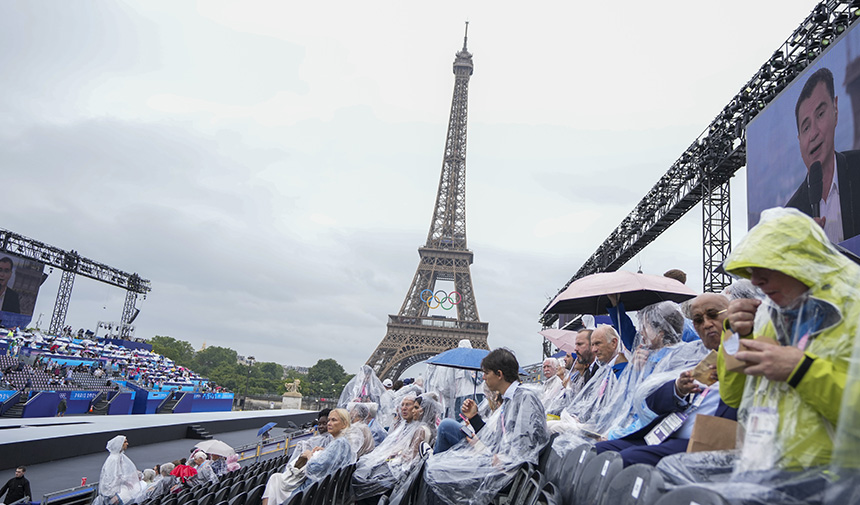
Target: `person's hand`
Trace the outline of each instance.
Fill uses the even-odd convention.
[[[701,389],[692,377],[691,371],[684,371],[675,382],[675,389],[678,396],[682,398],[693,393],[700,393]]]
[[[743,342],[750,350],[736,352],[736,358],[750,364],[743,372],[748,375],[763,376],[772,381],[785,382],[804,356],[804,352],[794,346],[781,346],[752,340]]]
[[[730,328],[740,336],[747,336],[751,334],[753,330],[753,325],[756,311],[761,303],[761,300],[749,299],[737,299],[730,302],[727,313]]]
[[[649,354],[648,350],[644,346],[640,346],[633,354],[631,358],[631,362],[636,370],[641,370],[644,366],[647,361]]]
[[[620,298],[620,294],[612,293],[614,294],[608,294],[607,296],[610,302],[611,306],[616,307],[618,306],[619,298]]]
[[[567,370],[565,368],[560,366],[557,370],[556,372],[556,376],[563,380],[565,379],[567,374]]]
[[[822,216],[823,217],[814,217],[813,219],[822,229],[825,227],[826,221],[826,217]]]
[[[301,454],[301,457],[308,459],[311,457],[314,452],[314,450],[308,449]]]
[[[473,417],[478,414],[477,404],[471,398],[467,398],[463,403],[461,407],[461,413],[470,420]]]

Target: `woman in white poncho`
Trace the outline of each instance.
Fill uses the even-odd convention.
[[[294,494],[305,490],[315,482],[323,479],[343,467],[353,463],[356,459],[355,452],[351,444],[347,433],[350,428],[349,413],[345,409],[339,408],[330,412],[328,420],[328,433],[332,435],[333,440],[326,448],[318,447],[304,451],[295,461],[288,464],[286,470],[282,473],[275,473],[269,479],[262,497],[262,505],[279,505],[285,502]]]
[[[139,490],[139,480],[138,472],[134,464],[124,453],[128,446],[127,437],[119,435],[107,442],[106,448],[110,453],[102,467],[99,482],[99,494],[105,504],[120,505],[131,502],[135,495]]]

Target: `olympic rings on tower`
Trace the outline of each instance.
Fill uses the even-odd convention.
[[[435,309],[440,307],[445,310],[450,310],[461,302],[462,298],[459,292],[453,291],[449,294],[443,290],[437,290],[435,293],[429,289],[422,290],[420,295],[422,302],[426,303],[428,308]],[[445,302],[450,303],[450,306],[446,307],[444,305]],[[442,298],[438,295],[442,293]],[[432,305],[434,301],[436,305]],[[426,292],[428,295],[424,296]]]

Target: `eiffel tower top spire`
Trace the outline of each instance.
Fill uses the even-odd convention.
[[[467,250],[465,208],[465,169],[468,105],[468,87],[469,79],[473,72],[472,54],[467,51],[468,23],[467,21],[463,47],[456,55],[453,65],[455,80],[442,168],[433,215],[426,245],[427,248],[450,250]]]

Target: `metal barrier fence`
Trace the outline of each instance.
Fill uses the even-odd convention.
[[[312,436],[312,433],[291,433],[270,438],[235,448],[236,452],[239,456],[238,462],[248,461],[253,459],[255,463],[265,456],[276,454],[288,454],[290,450],[294,448],[298,440]]]

